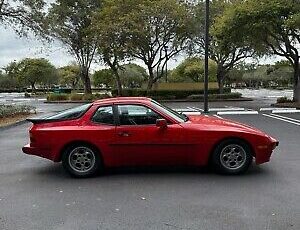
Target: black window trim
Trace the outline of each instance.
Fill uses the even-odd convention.
[[[103,104],[105,105],[101,105],[97,106],[97,107],[91,116],[89,120],[91,120],[89,121],[96,125],[114,126],[117,126],[115,110],[114,106],[115,108],[115,105],[113,104]],[[93,118],[96,113],[97,112],[99,108],[101,108],[102,107],[112,107],[113,117],[113,122],[115,123],[111,124],[103,123],[94,121]]]
[[[152,124],[134,125],[121,125],[120,123],[120,119],[118,111],[118,107],[124,105],[132,105],[143,106],[153,111],[158,114],[164,119],[169,123],[167,124],[174,124],[174,122],[170,121],[170,119],[165,116],[165,115],[153,108],[149,106],[142,103],[138,103],[132,102],[130,103],[120,103],[114,104],[115,109],[114,113],[116,116],[116,122],[117,126],[124,127],[128,127],[132,126],[137,127],[143,127],[156,126],[156,124]]]

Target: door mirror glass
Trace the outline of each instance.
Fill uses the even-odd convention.
[[[164,119],[157,119],[156,122],[156,126],[160,128],[166,128],[167,126],[167,121]]]

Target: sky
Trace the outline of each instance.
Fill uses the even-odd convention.
[[[57,67],[60,67],[69,64],[74,60],[59,42],[55,42],[51,45],[42,43],[32,36],[28,38],[21,38],[16,35],[13,29],[0,26],[0,69],[6,66],[11,62],[15,61],[19,61],[26,57],[35,58],[46,58],[53,64]],[[170,69],[176,67],[184,58],[184,56],[179,56],[174,59],[169,61],[168,65]],[[266,64],[273,63],[281,58],[272,57],[272,58],[261,59],[259,64]],[[104,66],[94,63],[91,68],[92,72],[96,70],[104,68]],[[139,64],[143,66],[142,62],[136,61],[135,63]],[[252,60],[248,60],[249,62]]]

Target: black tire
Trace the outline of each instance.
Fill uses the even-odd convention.
[[[99,172],[103,165],[100,155],[99,151],[93,147],[86,144],[77,144],[70,146],[63,152],[62,159],[62,164],[64,168],[71,176],[79,178],[85,178],[94,176]]]
[[[235,175],[245,173],[248,169],[252,162],[253,156],[251,149],[248,144],[241,140],[237,139],[229,139],[220,143],[215,149],[212,156],[211,162],[213,167],[218,173],[230,175]]]

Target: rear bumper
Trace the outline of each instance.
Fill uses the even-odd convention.
[[[31,144],[29,144],[25,145],[22,149],[23,153],[30,155],[33,155],[48,159],[54,161],[54,158],[53,158],[50,150],[48,149],[33,147],[29,145]]]

